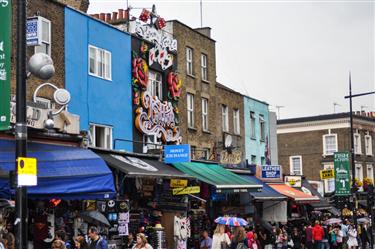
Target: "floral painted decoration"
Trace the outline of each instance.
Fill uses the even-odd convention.
[[[182,81],[179,77],[177,73],[171,72],[168,75],[167,81],[168,83],[169,97],[173,99],[177,99],[180,97],[181,93]]]
[[[145,89],[147,88],[149,71],[147,63],[145,60],[139,57],[134,57],[132,63],[132,70],[133,84]]]

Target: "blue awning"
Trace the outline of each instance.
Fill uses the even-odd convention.
[[[112,173],[103,160],[93,152],[89,150],[75,147],[35,143],[29,142],[27,156],[37,158],[37,164],[38,186],[28,187],[29,198],[42,199],[54,198],[69,199],[99,199],[112,198],[115,194],[115,190]],[[0,140],[0,170],[7,171],[14,170],[15,166],[15,140]],[[10,190],[9,185],[9,179],[2,178],[0,181],[0,195],[9,195],[14,194],[14,190]]]
[[[256,183],[257,184],[263,185],[262,191],[260,192],[253,192],[249,194],[256,200],[283,200],[288,199],[283,195],[282,195],[254,176],[250,175],[240,175],[245,179],[250,180]]]

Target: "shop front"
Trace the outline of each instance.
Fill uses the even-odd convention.
[[[155,249],[174,248],[178,245],[182,248],[187,248],[187,239],[191,236],[190,221],[188,216],[189,204],[189,196],[200,193],[200,186],[194,178],[178,170],[171,166],[159,161],[159,157],[129,153],[123,153],[111,151],[95,150],[96,153],[102,157],[113,170],[116,180],[116,185],[118,189],[118,199],[126,200],[129,204],[129,209],[128,218],[125,223],[127,231],[135,233],[140,232],[144,232],[148,237],[149,242]],[[115,219],[112,223],[116,223]]]
[[[98,225],[103,235],[107,236],[105,225],[96,220],[83,218],[82,213],[86,208],[88,200],[99,200],[105,203],[109,199],[115,197],[115,188],[112,173],[103,160],[90,150],[75,147],[33,142],[28,142],[28,157],[36,158],[37,162],[37,185],[28,187],[28,192],[29,229],[31,233],[29,237],[31,248],[48,248],[55,237],[56,230],[64,230],[68,236],[68,240],[71,240],[74,236],[87,234],[88,225]],[[13,171],[15,167],[15,141],[10,139],[0,139],[0,170],[4,173],[0,179],[1,193],[2,198],[10,199],[14,198],[15,191],[8,176],[10,171]],[[3,221],[9,224],[13,224],[15,218],[14,210],[7,213],[7,220]]]

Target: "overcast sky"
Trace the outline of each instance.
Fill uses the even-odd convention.
[[[212,27],[212,38],[216,40],[216,49],[217,81],[252,97],[268,102],[271,110],[276,110],[275,105],[286,107],[280,109],[281,118],[297,117],[333,113],[333,103],[337,103],[336,112],[349,111],[349,102],[343,98],[348,94],[348,75],[351,70],[353,93],[375,91],[375,38],[375,1],[295,1],[203,0],[203,26]],[[133,0],[90,0],[89,13],[109,12],[126,7],[127,3],[134,8],[151,7],[155,2],[158,14],[168,20],[176,19],[194,28],[200,27],[200,0],[155,0],[151,1]],[[375,94],[353,99],[354,110],[358,110],[375,111]],[[137,15],[140,10],[134,10],[131,14]]]

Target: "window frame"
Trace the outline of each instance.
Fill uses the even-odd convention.
[[[294,159],[298,158],[300,161],[300,173],[299,175],[303,176],[303,167],[302,156],[300,155],[294,155],[296,156],[291,156],[289,157],[290,169],[290,174],[293,175],[297,175],[294,171],[293,159]]]
[[[48,19],[44,17],[40,16],[38,16],[38,25],[40,25],[41,29],[41,34],[42,34],[40,38],[41,38],[41,43],[46,44],[47,44],[47,51],[46,51],[49,56],[51,56],[52,37],[51,32],[51,21]],[[43,40],[43,24],[42,26],[43,21],[47,22],[48,24],[48,37],[49,41],[47,41]],[[41,45],[39,45],[34,47],[34,53],[43,52],[45,51],[41,51],[37,50],[40,49]]]
[[[186,49],[186,69],[187,75],[189,75],[193,76],[194,71],[193,66],[193,50],[192,48],[187,46]]]
[[[372,145],[372,136],[368,134],[366,135],[365,136],[365,155],[368,156],[373,156]]]
[[[208,59],[206,54],[202,53],[201,54],[201,78],[202,80],[207,82],[208,80],[208,74],[207,63]]]
[[[240,121],[240,110],[238,109],[233,109],[233,130],[235,135],[239,135],[241,134]]]
[[[338,138],[336,133],[329,133],[331,134],[326,134],[322,136],[323,142],[323,155],[326,156],[332,155],[336,152],[338,151]],[[327,153],[327,146],[326,142],[327,137],[335,137],[335,151],[332,152],[331,153]]]
[[[260,141],[265,141],[266,133],[265,135],[266,131],[265,122],[264,115],[260,114],[259,113],[259,118],[260,134]]]
[[[162,74],[159,72],[153,70],[149,70],[149,76],[148,80],[147,91],[149,91],[152,96],[154,96],[158,97],[159,100],[163,100],[162,78]],[[157,76],[161,77],[160,78],[160,81],[157,80]]]
[[[363,154],[362,153],[361,146],[361,138],[360,133],[356,132],[358,133],[354,133],[353,135],[354,143],[353,141],[354,147],[354,154],[359,155]],[[358,139],[358,143],[355,141],[357,141],[356,136]]]
[[[229,109],[227,105],[222,104],[221,107],[221,108],[222,130],[224,132],[229,132]],[[225,113],[224,111],[225,109]]]
[[[88,47],[88,71],[89,75],[100,78],[105,80],[112,81],[112,53],[108,50],[94,46],[94,45],[89,44]],[[94,68],[94,72],[91,72],[91,49],[94,49],[95,51]],[[101,63],[101,73],[102,75],[99,74],[99,66]]]
[[[251,111],[250,112],[250,135],[251,139],[256,139],[256,128],[255,130],[256,121],[255,112]]]
[[[187,118],[188,124],[188,128],[193,128],[193,130],[195,125],[194,110],[194,94],[190,93],[187,93],[187,113],[188,117]],[[191,112],[191,117],[190,115]]]
[[[355,178],[362,182],[363,183],[364,176],[363,175],[363,165],[360,163],[355,163]],[[359,191],[363,191],[363,187],[361,187],[360,186]],[[360,172],[360,174],[357,173]],[[366,169],[367,171],[367,166]]]
[[[371,163],[367,163],[366,166],[366,177],[372,179],[373,184],[374,182],[374,165]],[[369,168],[371,168],[371,173],[372,171],[371,177],[369,177]]]
[[[257,164],[257,156],[255,155],[251,155],[250,161],[251,159],[251,164]]]
[[[113,147],[113,127],[111,126],[93,123],[90,123],[89,126],[90,133],[91,137],[91,141],[90,146],[96,147],[97,148],[112,149]],[[102,147],[97,146],[96,141],[96,127],[103,128],[104,128],[104,134],[105,138],[104,140],[105,145],[106,146]],[[110,139],[110,143],[108,148],[108,146],[107,135],[108,129],[110,132],[109,131]]]
[[[208,126],[208,99],[206,98],[202,98],[202,130],[207,132],[209,131]]]
[[[143,134],[142,138],[143,146],[143,153],[147,153],[149,151],[147,150],[151,150],[160,149],[162,146],[162,142],[161,138],[158,138],[156,134],[153,135]]]

